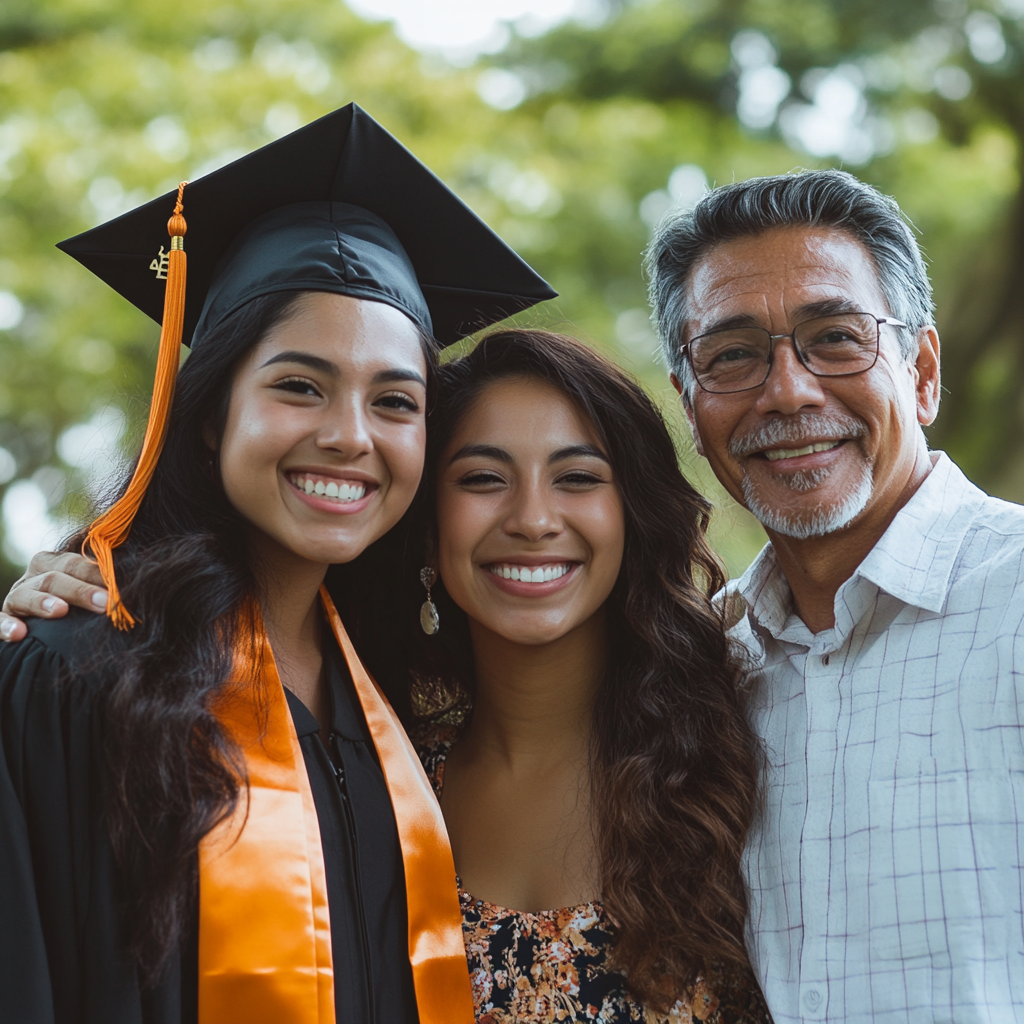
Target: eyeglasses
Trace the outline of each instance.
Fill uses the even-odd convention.
[[[818,377],[840,377],[863,373],[874,366],[878,358],[881,324],[905,328],[907,324],[890,317],[876,317],[861,311],[809,319],[796,325],[792,333],[772,335],[767,329],[756,327],[727,328],[700,335],[681,347],[680,354],[687,358],[698,384],[704,391],[717,394],[734,393],[758,388],[766,382],[772,367],[774,342],[779,339],[791,338],[798,359],[807,370]]]

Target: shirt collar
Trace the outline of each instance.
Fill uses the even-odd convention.
[[[883,536],[861,564],[854,575],[871,581],[882,590],[907,604],[937,613],[944,607],[955,560],[985,494],[972,484],[945,453],[936,452],[932,471],[907,503],[898,513]]]
[[[933,451],[934,466],[913,496],[898,513],[882,537],[851,577],[838,590],[835,602],[836,628],[818,636],[816,645],[839,647],[871,602],[862,580],[910,605],[937,613],[944,606],[955,560],[984,494],[970,482],[945,453]],[[732,600],[741,598],[755,625],[775,637],[807,643],[813,636],[801,623],[793,623],[791,591],[771,545],[766,546],[739,580],[730,586]],[[735,622],[737,617],[734,610],[727,617]]]

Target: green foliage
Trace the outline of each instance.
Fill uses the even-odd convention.
[[[647,0],[614,3],[610,18],[597,28],[569,23],[539,38],[518,38],[478,67],[459,69],[407,49],[386,25],[363,22],[336,0],[183,0],[175,5],[106,0],[6,0],[0,8],[0,291],[15,294],[26,312],[18,326],[0,332],[0,444],[17,459],[17,481],[34,475],[60,515],[85,514],[91,470],[61,461],[57,441],[66,429],[117,406],[136,428],[146,408],[158,329],[53,247],[53,243],[173,187],[352,99],[364,106],[439,174],[559,289],[563,296],[527,318],[583,337],[613,353],[657,392],[678,431],[683,462],[722,507],[715,540],[733,571],[742,569],[763,537],[747,515],[727,501],[691,449],[663,369],[656,362],[639,262],[651,221],[671,200],[666,190],[674,170],[718,182],[842,160],[801,151],[798,120],[830,71],[855,84],[863,109],[853,118],[871,144],[843,155],[854,170],[896,197],[920,230],[934,271],[948,392],[932,440],[948,449],[979,482],[1009,497],[1024,498],[1023,291],[1018,282],[1024,244],[1019,162],[1024,122],[1024,36],[1007,0],[997,9],[948,0],[932,5],[860,0]],[[761,62],[795,85],[778,116],[737,118],[749,85],[737,36],[770,43]],[[501,68],[528,93],[514,109],[498,110],[481,101],[476,86]],[[16,572],[10,562],[0,565],[0,589]]]

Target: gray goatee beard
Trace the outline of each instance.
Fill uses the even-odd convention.
[[[743,475],[742,487],[745,505],[766,529],[780,535],[800,540],[827,535],[845,527],[865,508],[873,490],[873,466],[866,457],[861,464],[860,476],[846,496],[836,503],[798,512],[785,512],[767,505],[757,493],[757,486],[748,474]],[[796,448],[808,435],[822,441],[849,439],[864,436],[868,429],[863,420],[839,414],[800,414],[789,418],[770,421],[745,436],[732,439],[729,447],[733,455],[742,456],[790,442]],[[810,470],[800,470],[777,478],[779,482],[798,493],[810,492],[826,481],[832,471],[821,468]]]

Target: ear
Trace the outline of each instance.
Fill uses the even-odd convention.
[[[700,456],[705,457],[705,453],[694,413],[693,407],[681,383],[676,375],[673,372],[670,376],[671,383],[681,398],[683,406],[692,434],[696,451]]]
[[[918,334],[918,349],[913,368],[917,403],[917,419],[922,426],[927,426],[934,422],[938,412],[940,397],[940,339],[934,326],[930,325],[921,329]]]

